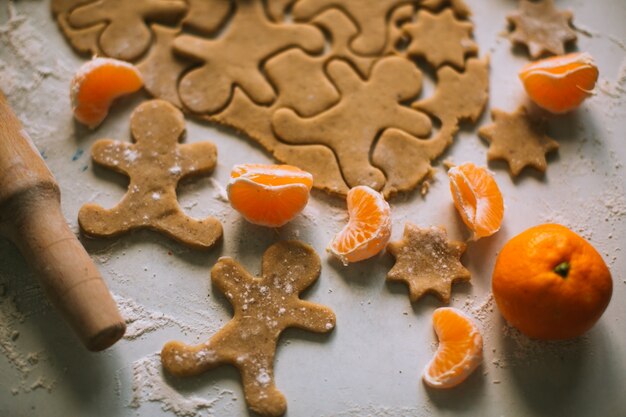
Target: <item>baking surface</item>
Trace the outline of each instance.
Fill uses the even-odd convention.
[[[183,184],[179,191],[181,204],[192,217],[218,216],[224,226],[224,242],[207,253],[190,250],[154,233],[142,232],[112,240],[82,240],[102,272],[129,324],[126,337],[111,349],[99,354],[88,353],[46,300],[25,260],[7,240],[0,240],[0,414],[4,416],[205,416],[248,415],[238,375],[232,368],[221,368],[197,377],[180,380],[163,375],[157,354],[165,342],[176,339],[191,343],[205,341],[230,318],[230,306],[209,282],[209,270],[221,255],[233,256],[252,272],[259,273],[262,252],[280,239],[299,239],[312,245],[322,258],[322,277],[303,297],[331,307],[337,315],[337,328],[327,336],[288,329],[279,343],[275,368],[277,386],[288,399],[288,416],[417,416],[438,415],[549,416],[626,416],[626,206],[624,173],[626,126],[626,4],[621,0],[583,1],[557,1],[557,7],[573,9],[578,33],[578,49],[593,54],[601,72],[596,94],[574,113],[550,119],[549,132],[560,144],[560,151],[550,156],[545,177],[526,171],[513,182],[504,163],[489,163],[504,194],[506,208],[503,228],[495,236],[470,243],[463,260],[472,273],[471,283],[454,285],[451,304],[473,315],[483,331],[485,356],[482,366],[461,386],[444,392],[425,388],[419,375],[437,347],[429,316],[441,303],[429,295],[411,305],[405,285],[385,283],[384,276],[394,263],[389,253],[345,268],[327,255],[324,248],[347,219],[342,201],[315,191],[304,213],[284,228],[273,230],[247,224],[227,203],[224,190],[233,163],[271,161],[259,147],[227,130],[188,120],[187,142],[210,140],[218,146],[218,167],[212,176]],[[92,143],[101,137],[129,141],[128,123],[131,111],[147,97],[140,94],[117,102],[109,118],[93,133],[72,121],[68,94],[70,78],[84,59],[72,53],[52,20],[47,1],[3,1],[0,5],[0,85],[62,187],[64,215],[78,234],[77,214],[81,205],[91,200],[109,208],[124,194],[125,178],[92,165],[89,154]],[[585,237],[600,251],[613,273],[614,289],[612,301],[599,323],[581,339],[564,342],[532,342],[504,323],[490,295],[490,276],[498,249],[510,238],[529,227],[544,222],[562,223]],[[468,125],[440,160],[428,194],[423,199],[418,192],[392,199],[393,240],[399,239],[406,220],[422,226],[444,225],[453,238],[466,239],[470,236],[454,210],[441,160],[485,162],[487,146]],[[467,0],[474,13],[475,36],[482,53],[491,53],[490,106],[512,111],[526,99],[516,71],[529,60],[501,36],[506,27],[505,15],[516,6],[511,0]],[[477,125],[491,121],[487,110]],[[432,82],[426,82],[424,95],[432,92]]]

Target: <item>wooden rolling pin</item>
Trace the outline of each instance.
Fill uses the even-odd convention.
[[[109,291],[100,274],[86,251],[67,225],[61,211],[59,186],[10,107],[4,95],[0,92],[0,232],[14,242],[28,263],[32,265],[53,304],[57,307],[89,350],[98,351],[109,347],[122,337],[125,331],[125,324]]]

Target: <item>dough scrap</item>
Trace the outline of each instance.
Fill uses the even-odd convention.
[[[369,153],[376,137],[388,128],[397,128],[418,137],[428,136],[431,132],[432,124],[430,119],[422,113],[400,104],[400,102],[416,97],[421,89],[422,73],[409,61],[399,57],[390,56],[377,61],[368,80],[361,79],[351,66],[344,61],[338,60],[332,61],[327,68],[328,75],[339,91],[341,96],[340,102],[326,111],[310,118],[303,118],[291,109],[285,108],[277,110],[273,115],[272,123],[277,136],[290,144],[322,144],[332,149],[337,157],[344,177],[349,186],[366,185],[381,191],[385,182],[385,176],[379,169],[371,165]]]
[[[130,177],[129,189],[120,202],[111,209],[105,209],[98,205],[89,203],[82,206],[78,218],[81,229],[88,235],[96,237],[113,237],[135,229],[148,228],[164,234],[182,243],[198,249],[211,248],[222,235],[222,227],[219,221],[213,217],[197,220],[186,215],[178,205],[176,187],[179,181],[186,177],[210,174],[216,166],[217,155],[215,146],[208,142],[179,145],[185,129],[183,114],[171,104],[162,100],[153,100],[141,104],[131,115],[131,131],[135,144],[104,139],[97,141],[92,148],[92,158],[95,163]]]
[[[140,57],[149,47],[152,37],[146,21],[176,22],[188,9],[185,0],[100,0],[78,6],[69,13],[68,22],[74,29],[84,29],[100,24],[105,24],[105,28],[101,31],[98,43],[99,47],[107,56],[128,61],[132,61]]]
[[[417,15],[416,22],[407,24],[403,27],[405,32],[412,39],[406,52],[413,57],[422,57],[436,69],[444,64],[450,64],[458,68],[464,69],[466,55],[475,55],[478,51],[478,46],[472,39],[473,23],[457,20],[451,9],[446,9],[438,14],[433,14],[425,10],[420,10]]]
[[[173,45],[176,52],[191,59],[202,62],[202,66],[184,75],[179,84],[179,95],[185,106],[195,113],[214,114],[225,108],[231,98],[234,85],[239,86],[255,102],[266,105],[271,104],[276,98],[275,92],[260,70],[262,62],[278,52],[291,47],[299,47],[309,52],[320,53],[324,46],[324,38],[321,32],[313,26],[297,24],[275,24],[268,19],[261,1],[237,0],[236,5],[237,10],[224,35],[216,39],[207,39],[192,35],[182,34],[175,39]]]
[[[460,120],[468,120],[475,124],[487,104],[489,93],[489,57],[485,55],[484,59],[472,58],[467,60],[465,72],[458,72],[450,66],[444,66],[437,71],[437,81],[435,93],[427,98],[412,104],[413,108],[423,111],[437,118],[443,122],[458,124]]]
[[[513,176],[517,176],[527,166],[531,166],[543,173],[547,167],[546,154],[558,149],[559,144],[545,133],[546,127],[546,120],[532,117],[524,106],[520,106],[514,113],[507,113],[498,109],[492,109],[491,115],[494,123],[480,127],[478,134],[490,143],[487,155],[488,161],[501,159],[508,162],[510,171]]]
[[[164,368],[170,373],[177,376],[197,375],[224,364],[233,365],[240,372],[246,401],[250,409],[264,416],[280,416],[285,412],[287,404],[284,395],[275,387],[273,366],[277,342],[284,329],[292,327],[318,333],[327,333],[335,327],[336,319],[333,311],[324,306],[300,299],[299,294],[315,282],[320,273],[320,258],[311,247],[298,241],[283,241],[270,246],[263,256],[261,277],[254,277],[232,258],[221,257],[211,271],[211,281],[227,298],[234,310],[234,317],[207,342],[194,346],[175,341],[167,343],[162,349],[161,360]]]
[[[386,276],[388,281],[404,282],[408,285],[410,301],[414,302],[427,293],[432,293],[445,303],[449,302],[452,284],[457,281],[469,281],[471,277],[469,272],[461,263],[460,259],[467,246],[461,242],[448,240],[446,229],[439,227],[420,228],[407,221],[402,240],[389,243],[387,249],[396,259],[396,263]]]
[[[509,38],[512,42],[527,45],[530,56],[535,60],[545,54],[561,55],[565,53],[564,44],[574,42],[577,38],[576,32],[571,27],[573,15],[570,11],[561,11],[555,8],[553,0],[542,0],[536,1],[520,0],[518,11],[508,15],[507,20],[513,27],[513,31],[509,34]]]

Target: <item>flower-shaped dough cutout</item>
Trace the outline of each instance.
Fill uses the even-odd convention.
[[[427,98],[412,104],[413,107],[436,117],[443,122],[458,124],[459,120],[467,119],[475,124],[482,113],[488,100],[489,80],[489,56],[482,59],[470,58],[466,64],[465,72],[458,72],[449,66],[444,66],[437,71],[437,81],[435,93]]]
[[[517,176],[527,166],[531,166],[544,173],[547,167],[546,154],[559,148],[558,143],[546,134],[546,120],[532,117],[524,106],[520,106],[514,113],[507,113],[498,109],[492,109],[492,118],[494,123],[479,128],[479,135],[490,143],[487,155],[488,160],[496,160],[501,159],[507,161],[512,175]]]
[[[299,47],[309,52],[321,52],[324,46],[324,38],[322,32],[313,26],[298,24],[278,24],[268,20],[262,1],[237,0],[236,5],[237,10],[225,33],[221,37],[214,39],[207,39],[192,35],[182,35],[176,38],[173,44],[176,52],[191,59],[200,61],[204,64],[184,75],[179,84],[179,94],[182,101],[192,112],[213,114],[225,108],[231,98],[234,85],[239,86],[254,101],[260,104],[271,104],[276,98],[275,92],[260,70],[262,62],[281,50],[291,47]]]
[[[107,210],[96,204],[86,204],[80,209],[78,218],[80,227],[86,234],[96,237],[113,237],[134,229],[147,228],[160,232],[182,243],[198,249],[211,248],[223,234],[220,222],[213,217],[197,220],[186,215],[178,204],[176,190],[177,182],[186,177],[211,173],[215,167],[217,158],[215,145],[208,142],[179,145],[179,141],[184,133],[185,125],[182,113],[171,104],[161,100],[153,100],[142,104],[131,115],[131,131],[135,144],[110,140],[99,140],[93,145],[92,154],[93,162],[128,176],[130,180],[127,193],[115,207]]]
[[[175,22],[187,11],[187,3],[183,0],[99,0],[78,7],[72,10],[68,17],[69,24],[75,28],[86,28],[102,23],[107,24],[100,34],[99,46],[103,53],[110,57],[129,61],[133,61],[142,55],[149,47],[152,37],[151,33],[147,25],[147,21],[170,22]]]
[[[227,298],[233,307],[234,317],[207,342],[194,346],[175,341],[165,344],[161,354],[161,361],[167,371],[178,376],[188,376],[200,374],[223,364],[229,364],[237,368],[240,373],[247,405],[254,411],[264,416],[280,416],[286,411],[286,399],[276,387],[274,379],[274,360],[277,342],[285,328],[294,327],[317,333],[327,333],[335,327],[336,319],[334,313],[327,307],[300,299],[298,295],[318,278],[320,271],[320,259],[311,246],[295,241],[283,241],[270,246],[263,256],[261,277],[257,278],[251,275],[239,264],[231,258],[221,257],[211,271],[212,282]]]
[[[470,281],[470,273],[461,263],[460,258],[467,247],[464,243],[456,241],[449,241],[445,229],[440,227],[420,228],[411,223],[406,223],[402,240],[389,243],[387,249],[396,259],[396,263],[387,276],[387,281],[394,281],[405,282],[409,287],[409,298],[414,302],[427,293],[433,293],[443,302],[448,303],[450,298],[452,284],[456,281]]]
[[[404,59],[392,56],[381,59],[373,66],[369,80],[363,80],[354,70],[352,66],[341,60],[332,61],[327,68],[328,75],[339,91],[341,98],[338,104],[313,117],[303,118],[290,109],[280,109],[275,112],[273,118],[273,127],[278,137],[291,144],[322,144],[332,149],[337,157],[348,186],[367,185],[377,190],[381,190],[385,182],[385,175],[370,163],[370,151],[376,137],[387,128],[397,128],[418,137],[424,137],[431,133],[432,121],[422,113],[399,104],[403,101],[416,97],[421,89],[422,74],[413,64]]]
[[[382,53],[387,41],[387,21],[391,11],[398,6],[411,1],[409,0],[362,0],[358,1],[348,0],[298,0],[295,4],[292,11],[294,18],[299,21],[312,19],[326,9],[335,8],[342,10],[355,21],[360,30],[359,34],[355,37],[351,44],[352,49],[357,53],[363,55],[376,55]]]
[[[553,0],[541,0],[537,1],[519,0],[519,10],[507,16],[507,20],[514,28],[508,37],[515,43],[525,44],[528,48],[530,56],[534,59],[538,58],[545,54],[561,55],[565,53],[565,44],[576,40],[577,36],[571,25],[573,14],[569,11],[560,11],[555,8]]]
[[[403,26],[405,33],[412,39],[407,49],[409,56],[422,57],[436,69],[444,64],[451,64],[458,68],[465,68],[465,55],[476,55],[479,46],[472,40],[473,23],[457,20],[451,9],[446,9],[438,14],[433,14],[425,10],[419,10],[416,21]]]

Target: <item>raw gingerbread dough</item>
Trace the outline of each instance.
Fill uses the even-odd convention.
[[[460,20],[469,14],[463,11],[464,2],[456,0],[375,0],[350,1],[344,0],[277,0],[259,1],[237,0],[189,0],[187,16],[181,16],[176,28],[155,24],[150,25],[151,44],[141,55],[139,66],[149,92],[207,120],[232,127],[256,141],[283,163],[295,165],[312,173],[315,187],[344,196],[353,185],[369,184],[383,191],[386,196],[415,188],[430,170],[430,163],[450,145],[460,119],[476,120],[487,93],[487,66],[465,56],[475,51],[471,37],[471,22]],[[417,64],[407,56],[410,22],[423,20],[425,7],[434,11],[435,26],[456,33],[450,46],[443,36],[445,57],[434,63],[439,66],[438,85],[432,97],[412,97],[381,104],[395,94],[397,80],[390,76],[362,104],[345,97],[348,84],[367,86],[373,81],[372,68],[390,60],[404,61],[391,67],[393,72],[402,67],[420,74]],[[104,22],[81,30],[63,23],[62,17],[94,4],[94,0],[53,0],[53,8],[64,31],[76,49],[108,55],[98,47]],[[348,119],[331,124],[332,133],[339,133],[344,140],[303,136],[298,132],[277,132],[285,126],[272,125],[272,120],[290,113],[290,119],[305,123],[308,119],[327,122],[348,107],[352,109],[342,113]],[[365,120],[367,128],[354,141],[349,125],[359,127],[359,120]],[[419,93],[421,77],[413,77],[403,89]],[[151,18],[138,18],[136,12],[132,30],[144,29]],[[440,129],[429,135],[429,117],[441,119]],[[462,89],[466,99],[459,103],[457,87]],[[78,39],[78,30],[90,31],[84,39]],[[411,110],[409,100],[420,99]],[[290,9],[296,24],[286,16]],[[436,42],[438,38],[428,35],[428,42]],[[173,3],[181,0],[150,0]],[[360,115],[362,107],[369,116]],[[455,70],[446,66],[448,62],[455,66]]]
[[[175,39],[173,45],[176,52],[191,59],[203,62],[202,66],[184,75],[179,84],[179,93],[182,101],[192,112],[213,114],[223,109],[229,102],[235,85],[239,86],[254,101],[259,104],[271,104],[276,98],[275,92],[260,70],[262,62],[276,52],[292,47],[299,47],[309,52],[320,53],[324,46],[324,38],[321,32],[313,26],[294,24],[283,25],[271,22],[267,17],[261,1],[237,0],[236,5],[237,11],[223,36],[211,40],[192,35],[181,35]]]
[[[109,57],[130,61],[137,59],[149,48],[152,37],[146,21],[170,22],[178,20],[187,11],[187,6],[184,0],[99,0],[94,2],[83,4],[72,10],[68,17],[68,22],[73,28],[82,29],[105,23],[105,27],[100,34],[98,44],[100,49]]]
[[[112,237],[138,228],[149,228],[160,232],[180,242],[199,249],[211,248],[222,235],[222,226],[216,218],[210,217],[201,220],[193,219],[184,213],[177,202],[176,187],[181,178],[211,173],[216,164],[216,147],[208,142],[179,145],[179,141],[183,136],[185,125],[182,113],[171,104],[162,100],[152,100],[140,105],[131,115],[131,131],[135,144],[110,140],[99,140],[92,146],[92,157],[94,162],[130,177],[129,189],[118,205],[111,209],[105,209],[95,204],[85,204],[80,210],[78,219],[81,229],[88,235],[98,237]]]
[[[485,107],[488,99],[489,83],[489,57],[487,56],[482,59],[472,58],[467,61],[465,72],[459,72],[448,66],[444,66],[437,71],[437,81],[435,93],[428,98],[414,103],[412,107],[425,112],[437,118],[444,123],[458,124],[460,120],[469,120],[473,123],[477,122]]]
[[[545,134],[546,120],[532,117],[524,106],[520,106],[514,113],[507,113],[498,109],[492,109],[493,124],[484,126],[479,129],[479,135],[490,143],[487,155],[488,160],[502,159],[507,161],[512,175],[517,176],[527,166],[532,166],[541,172],[545,172],[547,165],[545,154],[558,149],[558,143]]]
[[[369,80],[362,80],[349,64],[339,60],[331,62],[327,69],[329,77],[337,87],[341,96],[340,103],[312,118],[303,118],[290,109],[279,109],[274,113],[272,121],[274,129],[278,137],[289,143],[296,144],[323,144],[334,150],[342,169],[342,173],[349,186],[366,185],[381,191],[385,182],[385,176],[379,169],[371,165],[368,155],[376,137],[388,128],[398,128],[418,137],[429,136],[432,127],[431,120],[423,114],[410,108],[400,105],[400,102],[416,97],[420,92],[422,76],[421,72],[407,60],[399,57],[385,57],[374,65]]]
[[[409,287],[409,298],[414,302],[427,293],[432,293],[445,303],[449,302],[452,284],[456,281],[470,281],[470,272],[461,264],[460,259],[466,248],[464,243],[456,241],[449,241],[445,229],[440,227],[420,228],[411,223],[406,223],[402,240],[389,243],[387,249],[396,259],[396,263],[387,276],[387,280],[405,282]]]
[[[177,341],[166,343],[161,354],[162,364],[169,373],[179,376],[188,376],[200,374],[221,365],[233,365],[240,372],[246,401],[251,410],[264,416],[281,416],[286,410],[286,399],[275,386],[273,367],[277,341],[284,329],[294,327],[318,333],[326,333],[333,329],[336,321],[334,313],[327,307],[300,299],[298,295],[318,278],[320,271],[320,259],[311,246],[295,241],[283,241],[269,247],[263,257],[261,278],[254,277],[232,258],[222,257],[211,271],[212,282],[227,298],[233,307],[234,317],[206,343],[192,346]]]
[[[554,6],[553,0],[541,0],[537,1],[519,0],[519,10],[507,16],[507,19],[514,29],[509,35],[512,42],[527,45],[530,56],[534,59],[538,58],[545,54],[561,55],[565,53],[564,44],[575,41],[577,36],[571,25],[573,14],[569,11],[559,11]]]
[[[410,0],[363,0],[359,1],[347,0],[298,0],[292,10],[294,18],[299,21],[309,20],[326,9],[335,8],[342,10],[353,18],[360,30],[358,34],[351,43],[351,48],[360,55],[379,55],[386,45],[387,19],[393,9],[400,5],[415,2]]]
[[[434,10],[440,9],[443,4],[449,3],[450,8],[454,11],[456,15],[462,18],[466,18],[471,15],[471,11],[468,5],[462,0],[422,0],[421,5],[422,6],[429,9]]]

